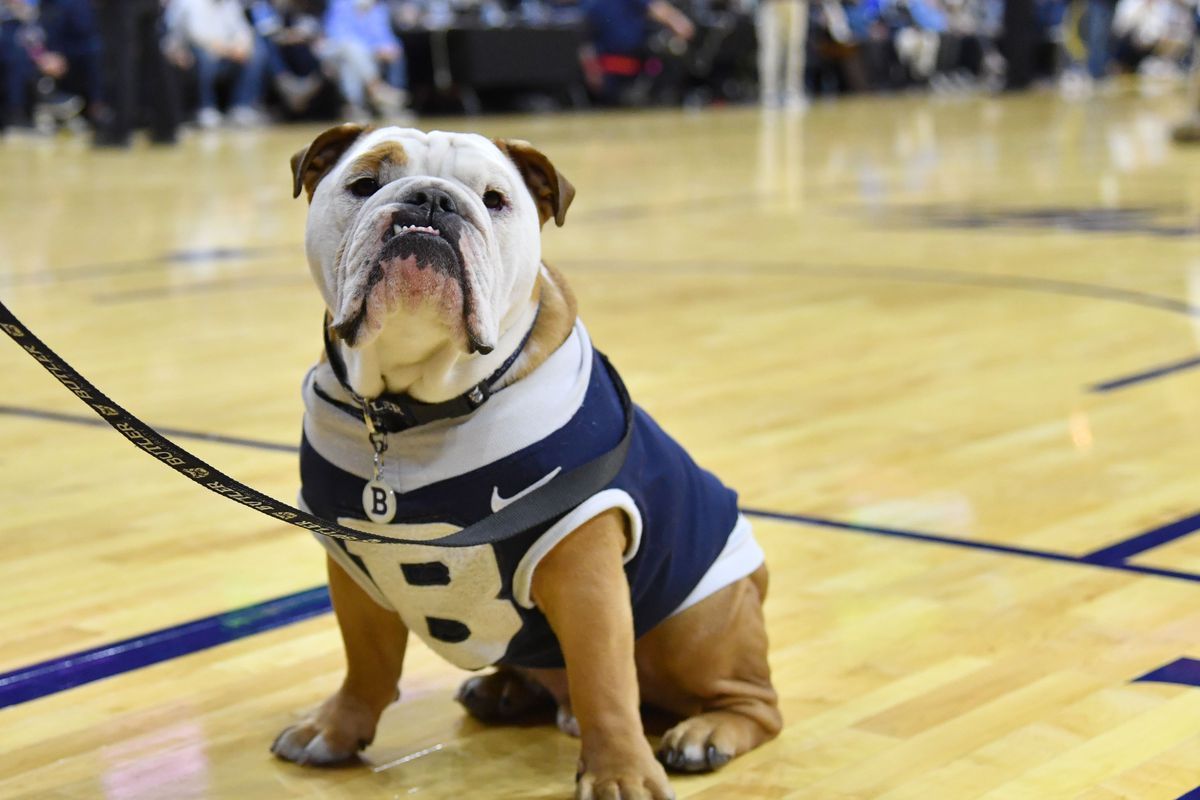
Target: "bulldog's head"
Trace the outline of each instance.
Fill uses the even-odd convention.
[[[356,349],[394,331],[416,352],[431,352],[450,343],[461,352],[486,354],[496,347],[507,319],[529,303],[541,264],[540,229],[549,218],[561,226],[575,191],[544,155],[522,141],[492,141],[478,135],[391,128],[371,130],[355,125],[343,125],[327,131],[292,158],[295,197],[305,190],[311,202],[305,243],[310,267],[324,296],[337,337]]]

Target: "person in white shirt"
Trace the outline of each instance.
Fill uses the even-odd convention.
[[[176,62],[182,66],[194,63],[199,95],[198,125],[206,128],[217,127],[222,118],[217,106],[216,85],[223,75],[229,75],[233,82],[229,113],[230,120],[236,124],[245,125],[258,123],[259,116],[256,106],[261,97],[266,64],[266,54],[257,41],[242,4],[237,0],[170,0],[167,10],[168,28],[176,43],[174,54]]]

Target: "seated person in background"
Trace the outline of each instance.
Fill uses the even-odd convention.
[[[335,73],[347,106],[345,117],[358,120],[365,116],[368,100],[378,116],[393,116],[401,114],[407,102],[407,71],[403,48],[391,25],[388,9],[376,0],[331,0],[325,16],[325,39],[320,47],[322,57]]]
[[[1182,0],[1120,0],[1116,7],[1113,25],[1113,35],[1116,41],[1116,60],[1130,70],[1158,76],[1178,75],[1179,65],[1191,46],[1194,20],[1189,8]]]
[[[86,101],[90,116],[94,117],[103,94],[103,82],[102,49],[96,16],[91,0],[41,0],[40,21],[44,35],[44,51],[36,61],[42,73],[54,79],[60,91],[53,105],[60,106],[70,103],[70,98],[81,95]],[[81,105],[77,102],[70,105],[77,108]]]
[[[250,7],[251,16],[261,46],[266,54],[267,71],[280,97],[291,113],[300,114],[305,111],[313,97],[321,89],[323,78],[314,48],[321,35],[321,24],[318,10],[302,0],[255,0]]]
[[[685,14],[666,0],[582,0],[590,31],[591,43],[584,56],[585,75],[590,86],[604,102],[616,103],[641,74],[648,41],[651,33],[650,22],[654,21],[666,27],[681,40],[688,42],[695,36],[695,26]]]
[[[862,84],[868,89],[883,89],[896,88],[899,83],[895,75],[897,62],[890,28],[884,18],[884,0],[846,0],[844,7],[848,25],[851,32],[851,40],[856,48],[857,62],[852,70],[857,69],[862,76]]]
[[[13,130],[30,129],[31,89],[36,88],[36,101],[32,104],[49,125],[64,122],[77,115],[84,108],[84,99],[62,90],[62,84],[69,76],[74,92],[89,94],[89,100],[96,101],[100,93],[99,46],[92,9],[87,0],[43,0],[41,7],[33,0],[4,0],[0,5],[0,74],[4,75],[5,125]]]
[[[941,36],[947,32],[947,18],[937,4],[931,0],[893,0],[893,18],[896,22],[895,45],[899,59],[908,69],[911,76],[917,83],[924,83],[932,77],[937,67]]]
[[[195,66],[199,100],[197,122],[203,129],[219,126],[222,118],[217,106],[217,82],[224,75],[231,75],[233,83],[229,112],[230,121],[238,125],[253,125],[261,122],[256,106],[261,98],[266,55],[264,49],[258,46],[254,32],[239,0],[170,0],[167,10],[167,25],[178,45],[172,49],[174,60],[183,68],[191,61]]]
[[[32,129],[29,113],[29,86],[38,71],[25,45],[26,40],[37,19],[37,6],[30,0],[0,0],[0,75],[3,79],[3,126],[9,130]]]

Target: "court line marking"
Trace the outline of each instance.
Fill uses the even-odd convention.
[[[1175,298],[1134,289],[1085,282],[1060,280],[1027,275],[975,273],[965,271],[918,267],[873,267],[862,265],[811,264],[777,260],[735,263],[730,261],[678,260],[620,260],[569,258],[555,260],[556,265],[563,268],[578,267],[601,267],[610,272],[653,270],[660,274],[667,269],[681,275],[708,272],[716,276],[735,274],[739,275],[770,274],[850,279],[942,284],[1036,292],[1091,298],[1142,306],[1180,314],[1200,319],[1200,307]]]
[[[844,523],[817,517],[785,514],[766,510],[745,509],[750,513],[761,517],[914,540],[946,544],[1001,553],[1114,568],[1171,578],[1200,580],[1200,575],[1124,563],[1130,558],[1200,530],[1200,513],[1196,513],[1079,556],[1054,552],[891,528]],[[299,446],[261,440],[165,427],[153,426],[168,436],[291,454],[299,452]],[[93,427],[106,427],[106,423],[96,417],[0,404],[0,416],[14,416]]]
[[[30,701],[99,680],[214,647],[317,616],[332,610],[326,587],[321,586],[133,637],[99,647],[70,654],[0,674],[0,708]],[[1121,563],[1096,563],[1064,554],[955,538],[899,529],[843,522],[819,517],[743,507],[743,512],[750,516],[835,530],[882,536],[926,543],[956,546],[988,552],[1187,581],[1200,583],[1200,574],[1196,574]]]
[[[1134,682],[1148,682],[1177,684],[1192,687],[1200,687],[1200,660],[1193,659],[1184,657],[1154,670],[1134,680]]]
[[[197,281],[181,285],[161,287],[153,287],[93,294],[91,300],[100,305],[114,305],[122,303],[142,302],[148,300],[179,297],[191,295],[248,290],[267,289],[296,286],[311,286],[311,279],[306,273],[293,275],[268,275],[235,277]]]
[[[665,266],[678,274],[698,272],[752,274],[800,274],[812,277],[827,277],[866,280],[888,280],[1026,291],[1098,299],[1147,307],[1200,319],[1200,307],[1178,299],[1142,291],[1085,282],[1067,281],[1022,275],[969,273],[965,271],[907,267],[824,266],[782,261],[750,262],[739,267],[726,262],[708,262],[700,260],[654,261],[649,260],[612,262],[590,259],[567,259],[556,262],[563,268],[600,266],[612,272],[628,267],[639,270],[652,269],[661,272]],[[1087,389],[1094,393],[1105,393],[1133,386],[1200,366],[1200,355],[1094,384]]]
[[[1084,555],[1083,560],[1094,564],[1109,565],[1122,564],[1131,558],[1200,530],[1200,514],[1194,514],[1150,530]]]
[[[1106,562],[1090,561],[1085,557],[1056,552],[976,540],[966,539],[882,526],[844,522],[827,518],[750,508],[742,508],[743,512],[752,516],[780,521],[799,523],[811,526],[933,544],[941,544],[1005,555],[1009,555],[1127,572],[1143,575],[1200,583],[1200,574],[1162,568],[1125,563],[1120,561]]]
[[[303,252],[297,246],[272,245],[252,247],[222,246],[189,250],[172,251],[155,256],[106,263],[77,265],[69,267],[8,275],[0,275],[0,287],[38,285],[62,283],[136,273],[167,266],[182,266],[223,261],[246,260],[280,254],[287,252],[298,253]]]
[[[331,611],[328,588],[321,586],[155,631],[24,667],[0,675],[0,708],[26,702],[99,680],[176,658],[304,620]]]
[[[1185,209],[1172,206],[1125,206],[1116,208],[1067,206],[974,206],[967,204],[935,204],[894,205],[876,216],[892,220],[893,227],[907,227],[903,223],[919,225],[926,229],[1007,232],[1014,230],[1073,234],[1134,235],[1175,239],[1195,237],[1200,233],[1200,226],[1193,224],[1172,224],[1162,221],[1163,217],[1187,215]]]
[[[1163,377],[1195,368],[1200,366],[1200,356],[1194,356],[1185,359],[1157,366],[1124,376],[1107,380],[1089,387],[1089,391],[1093,393],[1107,393],[1148,382]]]
[[[768,272],[872,280],[894,280],[1041,292],[1122,302],[1200,318],[1200,307],[1177,299],[1141,291],[1084,282],[1064,281],[1033,276],[970,273],[962,271],[906,267],[869,267],[808,265],[774,261],[770,262],[753,262],[737,272]],[[85,265],[52,272],[0,279],[0,286],[60,282],[141,271],[165,264],[203,263],[207,261],[251,258],[292,251],[292,248],[276,246],[251,248],[214,248],[210,250],[182,251],[151,258],[100,265]],[[277,281],[262,277],[248,281],[236,279],[211,280],[184,287],[133,290],[96,295],[92,300],[104,304],[142,301],[166,296],[275,287],[292,283],[292,279]],[[1153,380],[1200,366],[1200,355],[1098,383],[1088,388],[1091,392],[1106,393]],[[581,222],[600,221],[639,216],[649,208],[630,205],[600,208],[582,216]],[[639,267],[720,267],[727,272],[731,266],[728,262],[620,260],[615,266],[633,264]],[[562,266],[600,263],[611,271],[615,262],[584,259],[568,259],[557,262]],[[747,193],[730,197],[743,200],[763,199],[761,195]],[[695,210],[695,200],[690,200],[677,210]]]
[[[159,426],[155,425],[155,429],[168,436],[277,452],[299,453],[299,446],[240,437]],[[10,416],[19,417],[108,429],[108,423],[96,417],[0,404],[0,416]]]

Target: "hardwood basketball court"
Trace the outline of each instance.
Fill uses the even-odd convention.
[[[570,278],[593,338],[621,369],[637,401],[741,494],[773,571],[767,613],[786,726],[779,739],[711,776],[675,778],[680,798],[1176,800],[1200,786],[1200,360],[1200,152],[1169,145],[1168,126],[1185,112],[1184,98],[1119,95],[1076,105],[1038,94],[1008,98],[864,99],[817,105],[804,117],[739,110],[420,121],[422,125],[528,138],[549,155],[580,191],[563,229],[548,229],[544,252]],[[338,685],[341,644],[323,592],[323,552],[309,536],[201,491],[125,443],[7,340],[0,342],[0,603],[0,798],[569,798],[578,745],[550,725],[488,728],[467,718],[451,697],[464,676],[414,641],[401,689],[362,765],[321,772],[275,761],[267,748],[280,729]],[[178,148],[97,154],[75,140],[5,142],[0,149],[0,299],[116,400],[239,479],[287,502],[296,497],[301,379],[319,351],[320,301],[302,257],[304,202],[291,200],[287,158],[320,130],[314,127],[195,135]]]

